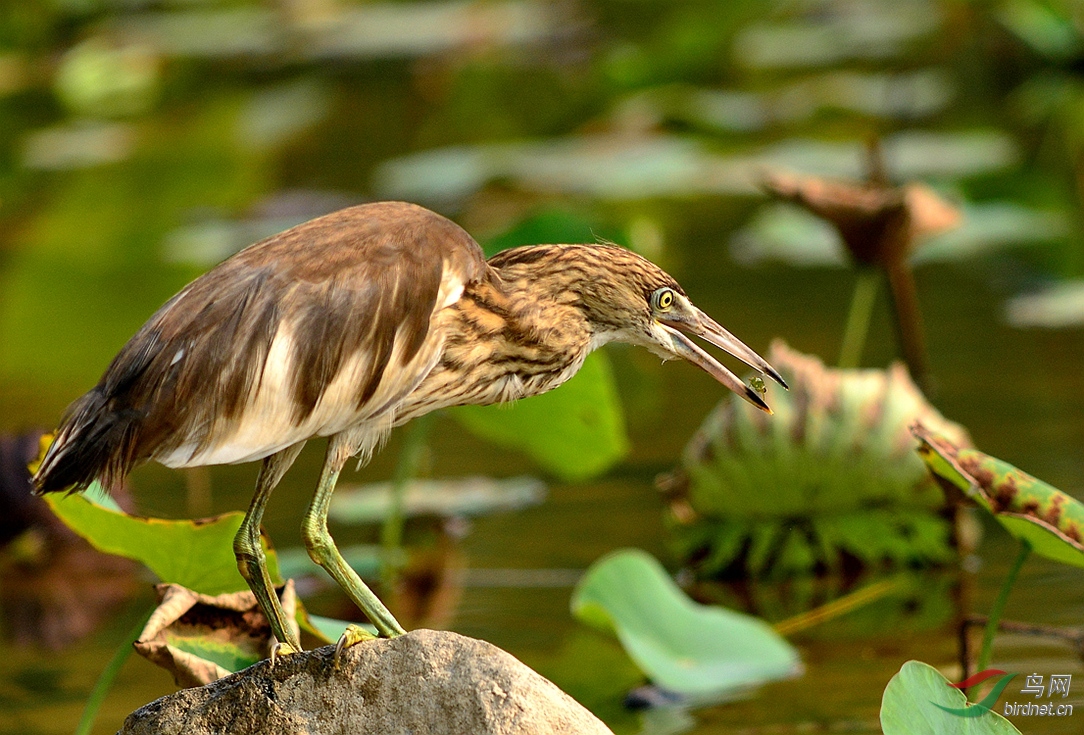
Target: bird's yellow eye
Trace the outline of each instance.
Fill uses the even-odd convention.
[[[664,287],[654,292],[652,296],[652,305],[655,310],[660,311],[667,311],[673,306],[675,299],[675,293],[672,289]]]

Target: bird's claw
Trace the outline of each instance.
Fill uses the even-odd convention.
[[[361,626],[350,624],[337,641],[334,654],[334,665],[338,669],[342,653],[349,647],[368,640],[372,640],[376,638],[373,633]]]
[[[301,652],[300,647],[296,648],[291,644],[284,642],[276,642],[271,646],[270,653],[270,666],[273,667],[280,656],[285,656]]]

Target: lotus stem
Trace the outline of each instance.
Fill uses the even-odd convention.
[[[859,267],[857,274],[857,278],[847,319],[838,365],[842,369],[859,368],[868,333],[873,309],[877,296],[880,274],[876,269],[868,267]]]
[[[148,610],[145,614],[141,615],[135,624],[125,637],[108,663],[98,678],[88,698],[79,722],[73,735],[87,735],[91,733],[100,708],[113,685],[122,667],[133,650],[133,645],[143,630],[153,610]]]
[[[996,633],[1010,593],[1023,564],[1031,553],[1032,547],[1028,541],[1021,539],[1021,545],[1020,550],[1001,587],[999,594],[990,611],[984,633],[976,671],[985,671],[989,665],[992,653],[993,640]]]
[[[395,583],[398,575],[398,551],[401,547],[404,523],[404,503],[406,490],[410,481],[415,474],[425,446],[432,422],[432,414],[427,414],[416,419],[410,423],[392,480],[389,510],[382,527],[381,540],[382,549],[381,560],[381,576],[383,582],[388,589]]]
[[[901,352],[913,379],[924,394],[929,395],[928,364],[924,331],[918,301],[913,271],[905,260],[897,263],[890,263],[886,268],[889,284],[889,292],[893,307],[895,324]]]

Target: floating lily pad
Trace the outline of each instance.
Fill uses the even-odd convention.
[[[990,513],[1014,536],[1029,543],[1035,552],[1054,560],[1084,568],[1084,503],[1001,460],[972,449],[960,447],[948,438],[918,423],[911,429],[920,443],[917,451],[938,481],[958,490]]]
[[[708,129],[732,132],[753,132],[784,124],[791,125],[813,119],[828,110],[840,110],[869,116],[904,119],[911,123],[918,118],[934,114],[949,104],[954,94],[952,82],[941,69],[922,69],[910,72],[897,70],[893,73],[834,70],[756,90],[702,88],[676,84],[650,88],[632,95],[621,102],[618,114],[652,113],[659,118]]]
[[[518,46],[549,41],[565,29],[560,15],[550,4],[537,2],[492,2],[480,6],[467,1],[412,3],[374,3],[328,8],[303,6],[287,17],[268,7],[200,7],[170,8],[168,12],[128,13],[107,28],[113,36],[153,43],[164,55],[213,59],[255,57],[261,61],[306,58],[310,60],[408,58],[444,53],[460,48],[473,48],[476,44]],[[296,49],[288,40],[295,34],[304,34],[306,42]]]
[[[199,593],[210,595],[247,590],[248,586],[238,570],[232,543],[244,516],[239,512],[231,512],[213,518],[197,520],[172,520],[138,517],[97,504],[84,494],[51,494],[43,497],[56,514],[72,529],[99,550],[138,561],[146,565],[164,582],[177,584]],[[268,553],[268,567],[272,581],[277,584],[281,583],[276,559],[273,553]],[[99,486],[94,492],[102,493]]]
[[[480,477],[440,480],[410,480],[403,499],[403,512],[405,516],[471,517],[506,511],[516,510],[541,503],[545,499],[546,485],[537,478],[523,476],[501,479]],[[339,522],[352,523],[376,523],[386,518],[392,508],[392,482],[382,482],[363,485],[345,485],[338,488],[331,501],[329,517]]]
[[[23,148],[23,164],[28,168],[54,171],[87,168],[120,162],[130,157],[134,151],[136,140],[134,127],[129,123],[79,121],[74,123],[58,125],[34,131],[26,136]]]
[[[381,546],[376,544],[358,544],[340,547],[340,552],[348,565],[364,578],[378,577],[386,556]],[[324,575],[325,571],[311,559],[306,549],[302,547],[289,547],[275,550],[280,572],[284,578],[294,578],[306,575]],[[407,556],[405,549],[399,549],[392,561],[396,565],[406,564]]]
[[[1015,297],[1006,306],[1007,321],[1014,326],[1021,327],[1064,328],[1084,325],[1084,280],[1073,280],[1056,284],[1040,291]]]
[[[858,141],[846,142],[794,139],[722,156],[692,137],[657,134],[639,136],[595,134],[556,139],[437,148],[389,160],[376,167],[373,187],[382,197],[427,202],[443,202],[463,199],[493,181],[509,182],[526,190],[563,193],[617,201],[656,197],[681,197],[712,194],[755,196],[760,193],[756,183],[765,169],[805,171],[812,175],[854,179],[863,175],[863,147]],[[884,144],[893,161],[893,173],[905,180],[933,177],[959,178],[997,171],[1015,163],[1019,156],[1013,139],[1001,130],[979,130],[950,132],[903,131],[885,138]]]
[[[937,11],[927,0],[907,0],[902,2],[854,4],[847,13],[809,13],[804,16],[782,20],[766,20],[749,25],[735,39],[734,56],[738,63],[753,69],[767,69],[821,67],[853,60],[883,60],[903,55],[910,44],[937,31],[940,19]]]
[[[640,550],[620,550],[600,559],[589,569],[574,591],[571,604],[574,615],[587,624],[614,633],[635,662],[654,683],[671,691],[694,697],[723,696],[741,689],[796,675],[802,669],[797,652],[764,621],[719,607],[703,606],[686,597],[654,558]]]
[[[1005,248],[1044,244],[1064,237],[1069,230],[1068,218],[1057,212],[1038,210],[1010,202],[983,202],[963,205],[961,227],[925,239],[916,249],[912,258],[915,263],[955,261],[985,255]],[[736,259],[748,263],[779,261],[801,267],[845,267],[848,261],[840,236],[830,225],[814,215],[789,204],[776,203],[762,208],[747,225],[734,234],[729,245]]]
[[[913,660],[907,662],[890,681],[884,693],[880,713],[880,720],[884,735],[1019,735],[1020,731],[1002,716],[988,709],[980,715],[964,717],[944,710],[965,710],[968,706],[965,695],[958,689],[951,687],[949,681],[938,671],[927,664]]]

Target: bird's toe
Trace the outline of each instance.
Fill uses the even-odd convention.
[[[348,648],[362,642],[375,639],[377,637],[371,632],[362,626],[351,624],[346,629],[336,643],[334,657],[335,667],[339,666],[342,653]]]
[[[285,642],[276,642],[271,646],[270,655],[271,666],[273,667],[279,657],[285,656],[301,652],[302,649]]]

